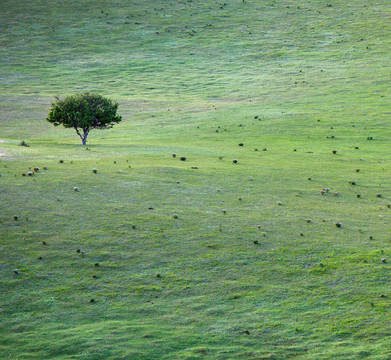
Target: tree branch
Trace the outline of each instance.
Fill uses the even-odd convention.
[[[78,130],[77,126],[74,126],[74,128],[79,137],[83,140],[83,136],[81,134]]]

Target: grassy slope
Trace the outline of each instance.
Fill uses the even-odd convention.
[[[1,304],[0,353],[11,359],[167,359],[358,358],[387,359],[391,293],[389,265],[380,261],[390,256],[390,219],[389,102],[390,7],[387,1],[333,1],[330,8],[324,1],[236,1],[221,2],[203,1],[166,1],[96,2],[2,1],[0,5],[0,139],[0,162]],[[108,132],[91,132],[87,152],[72,131],[50,127],[44,120],[54,95],[86,89],[96,90],[119,101],[124,121]],[[42,169],[31,178],[20,175],[36,165]],[[186,163],[171,157],[171,153],[188,156]],[[32,146],[28,148],[16,146],[23,137]],[[325,197],[319,194],[324,186],[332,190]]]

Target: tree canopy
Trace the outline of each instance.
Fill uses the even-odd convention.
[[[105,129],[112,128],[114,124],[118,123],[122,120],[121,116],[117,115],[118,103],[115,102],[98,94],[87,92],[66,96],[63,100],[56,96],[56,101],[52,105],[46,120],[55,126],[62,125],[66,128],[74,128],[76,132],[81,139],[83,145],[86,145],[87,137],[91,129]]]

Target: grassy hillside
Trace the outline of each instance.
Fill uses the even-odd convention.
[[[300,1],[212,0],[90,1],[0,1],[0,359],[389,359],[391,289],[390,176],[390,58],[391,8],[388,1]],[[53,127],[45,119],[55,95],[67,95],[79,90],[94,90],[117,101],[124,120],[109,131],[92,130],[85,149],[73,130]],[[17,146],[24,139],[30,147]]]

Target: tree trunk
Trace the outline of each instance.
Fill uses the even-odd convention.
[[[89,129],[83,129],[83,134],[80,133],[77,127],[74,127],[75,130],[79,137],[81,138],[82,144],[84,147],[86,144],[87,138],[89,131]]]

